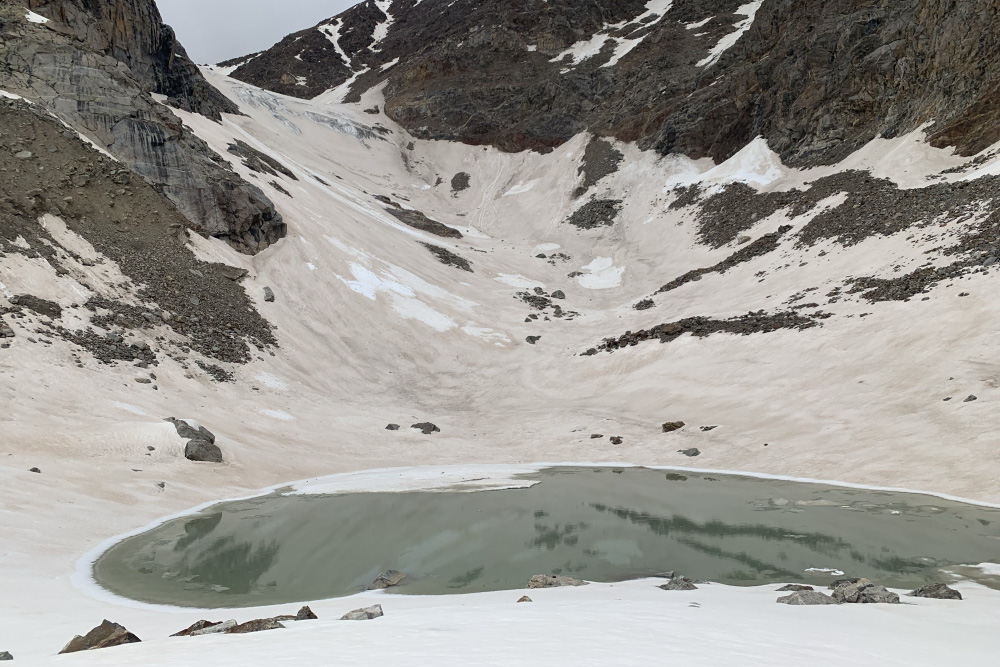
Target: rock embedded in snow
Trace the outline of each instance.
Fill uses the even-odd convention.
[[[565,293],[561,290],[554,290],[556,291],[552,292],[551,297],[555,299],[565,299],[566,297]]]
[[[0,652],[0,661],[11,661],[13,660],[13,656],[8,652],[6,651],[2,651],[4,652]]]
[[[265,286],[263,289],[265,302],[275,302],[275,295],[272,288]]]
[[[216,439],[215,435],[205,427],[200,425],[196,428],[183,419],[178,419],[171,417],[164,420],[173,424],[177,433],[180,438],[205,440],[214,444]]]
[[[944,584],[939,583],[924,586],[913,591],[909,594],[912,597],[936,599],[945,599],[962,600],[963,598],[960,592],[951,588]]]
[[[384,616],[383,610],[380,604],[377,604],[372,606],[351,611],[342,616],[340,620],[372,620]]]
[[[294,621],[317,620],[318,616],[313,612],[309,606],[302,606],[295,615],[280,615],[272,618],[275,620],[280,622],[285,621]]]
[[[677,421],[673,422],[667,422],[662,425],[662,433],[668,433],[676,431],[682,428],[686,425],[684,421]]]
[[[795,584],[789,584],[777,589],[777,592],[788,592],[811,591],[815,589],[812,586]]]
[[[701,452],[698,448],[691,448],[684,450],[678,450],[678,452],[688,457],[695,457],[700,456]]]
[[[975,395],[969,395],[963,402],[967,403],[972,402],[978,401],[978,397]]]
[[[532,576],[528,583],[527,588],[532,589],[563,587],[575,587],[588,585],[588,582],[566,576],[551,574],[542,574]]]
[[[264,619],[257,619],[241,624],[236,625],[226,630],[226,634],[244,634],[270,630],[277,629],[284,629],[285,627],[282,623],[273,618],[266,618]]]
[[[404,573],[394,570],[387,570],[382,573],[368,586],[368,590],[382,590],[399,585],[406,577]]]
[[[437,432],[440,432],[440,428],[434,424],[429,422],[425,422],[421,423],[412,424],[411,428],[419,430],[425,435],[430,435]]]
[[[38,474],[42,473],[40,469],[36,467],[33,467],[29,469],[29,472]]]
[[[543,337],[539,336],[529,336],[527,337],[526,338],[526,342],[531,345],[534,345]]]
[[[530,603],[534,601],[531,598],[526,595],[518,599],[516,603]]]
[[[207,634],[213,634],[226,632],[230,628],[236,625],[236,620],[224,622],[215,622],[204,620],[199,620],[187,628],[169,636],[176,637],[199,636]]]
[[[121,625],[104,620],[101,624],[83,636],[75,636],[59,653],[64,654],[112,647],[132,643],[137,643],[141,640]]]
[[[846,581],[836,586],[833,591],[832,596],[837,602],[857,604],[872,604],[876,603],[899,604],[899,596],[895,593],[889,591],[883,586],[877,586],[867,578],[860,578],[855,581]]]
[[[393,423],[391,423],[386,426],[385,430],[392,431],[397,431],[401,429],[400,425]]]
[[[610,439],[611,444],[614,445],[621,445],[623,442],[623,438],[620,436],[612,436]]]
[[[674,574],[667,583],[657,586],[659,589],[670,591],[681,590],[685,591],[698,589],[693,580],[682,575]]]
[[[778,603],[796,606],[810,606],[833,605],[841,604],[837,600],[821,592],[813,590],[801,590],[777,599]]]
[[[185,447],[185,458],[192,461],[199,462],[220,463],[224,462],[222,453],[220,448],[213,443],[206,440],[198,439],[194,439],[189,441]]]

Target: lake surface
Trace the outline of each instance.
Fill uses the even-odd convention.
[[[523,588],[533,574],[558,573],[594,581],[621,581],[674,570],[692,578],[737,585],[795,582],[825,585],[838,576],[832,569],[892,587],[914,588],[928,582],[952,580],[945,571],[956,565],[1000,561],[1000,510],[967,505],[926,496],[731,476],[670,472],[639,468],[554,468],[521,476],[539,482],[530,488],[469,492],[448,491],[325,495],[274,495],[216,505],[196,515],[174,520],[113,546],[93,565],[97,583],[120,596],[148,602],[205,608],[240,607],[306,601],[348,595],[363,590],[383,570],[396,568],[409,576],[394,593],[443,594]]]

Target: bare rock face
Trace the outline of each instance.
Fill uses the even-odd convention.
[[[418,137],[494,145],[505,151],[548,150],[584,130],[629,141],[658,151],[724,160],[761,135],[787,162],[795,164],[833,163],[879,135],[895,137],[933,120],[932,141],[937,147],[956,146],[961,155],[971,155],[1000,140],[1000,18],[990,0],[974,0],[946,5],[930,0],[764,0],[734,45],[713,59],[710,50],[747,18],[738,12],[743,0],[675,0],[665,14],[648,13],[643,0],[422,0],[394,0],[381,6],[366,1],[314,27],[291,35],[236,69],[234,77],[283,94],[311,98],[356,76],[347,101],[386,81],[384,113]],[[597,38],[604,46],[582,62],[562,55],[575,43]],[[376,45],[377,28],[391,18],[387,33]],[[631,45],[632,50],[615,62],[616,46]]]
[[[384,616],[384,614],[381,605],[377,604],[372,606],[351,611],[344,615],[340,620],[372,620]]]
[[[209,634],[221,634],[226,632],[237,625],[236,620],[231,620],[223,622],[215,622],[204,620],[199,620],[187,628],[170,636],[172,637],[201,636]]]
[[[574,587],[588,585],[589,582],[561,575],[547,574],[549,575],[536,575],[532,576],[528,583],[527,588],[532,589],[561,587],[572,586]]]
[[[99,144],[160,191],[203,233],[225,239],[242,252],[253,253],[264,249],[285,235],[285,224],[261,190],[241,179],[218,154],[187,130],[173,113],[150,97],[151,93],[164,95],[172,106],[220,120],[222,113],[238,113],[238,108],[206,82],[174,37],[173,30],[164,25],[153,0],[29,0],[29,8],[49,19],[44,25],[25,22],[23,5],[4,4],[0,9],[0,21],[6,36],[0,47],[0,87],[38,101],[71,126]]]
[[[113,647],[125,644],[141,642],[139,638],[120,625],[104,620],[101,624],[83,636],[76,636],[61,650],[59,654],[73,653],[82,651]]]

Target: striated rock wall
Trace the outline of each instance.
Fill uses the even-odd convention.
[[[664,15],[649,10],[656,2],[597,0],[397,0],[379,3],[369,0],[318,26],[290,36],[237,69],[233,76],[280,93],[309,98],[354,78],[348,100],[385,81],[386,113],[417,136],[493,145],[512,151],[552,148],[583,130],[638,142],[646,149],[724,160],[759,135],[790,164],[833,163],[878,135],[892,137],[930,123],[934,146],[954,146],[964,155],[973,154],[1000,139],[1000,23],[997,4],[988,0],[762,0],[752,22],[739,12],[745,0],[674,0]],[[745,30],[730,48],[708,63],[712,49],[741,26]],[[573,44],[591,39],[589,58],[558,57]],[[377,44],[373,35],[392,17]]]
[[[261,251],[285,235],[285,225],[266,195],[231,171],[227,162],[186,129],[175,115],[152,98],[152,94],[164,95],[172,105],[219,120],[222,113],[238,113],[237,107],[207,83],[176,41],[170,28],[163,25],[153,0],[29,0],[33,10],[51,20],[45,25],[24,21],[24,5],[0,4],[0,87],[41,102],[65,122],[103,147],[158,189],[202,232],[226,240],[245,253]]]

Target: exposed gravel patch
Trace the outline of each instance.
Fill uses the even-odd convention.
[[[622,207],[622,201],[610,199],[591,199],[571,215],[568,222],[580,229],[587,230],[614,225],[617,217]]]
[[[734,253],[725,260],[711,267],[692,270],[686,273],[660,288],[656,293],[662,293],[676,289],[689,282],[700,280],[705,275],[711,273],[724,273],[733,267],[774,251],[779,245],[781,237],[791,230],[791,226],[780,226],[778,231],[765,235]]]
[[[583,356],[594,356],[600,351],[612,352],[625,347],[634,346],[646,341],[658,340],[662,343],[667,343],[686,333],[699,337],[705,337],[719,333],[746,335],[771,332],[783,329],[802,330],[818,326],[818,320],[828,318],[830,314],[820,313],[805,315],[794,312],[781,312],[769,314],[759,311],[728,319],[717,319],[706,317],[690,317],[675,322],[661,324],[651,328],[634,332],[628,331],[616,338],[607,338],[598,346],[585,351]]]
[[[438,258],[441,263],[472,273],[473,270],[469,261],[462,257],[445,248],[427,243],[420,243]]]

